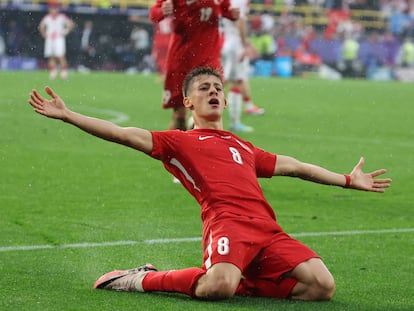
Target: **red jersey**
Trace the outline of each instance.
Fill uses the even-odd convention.
[[[269,178],[273,176],[277,156],[254,146],[250,143],[243,140],[230,132],[220,130],[196,129],[197,130],[183,131],[175,130],[156,132],[152,132],[153,146],[152,157],[162,161],[166,169],[179,179],[183,185],[197,201],[201,207],[201,217],[204,222],[212,219],[217,215],[223,212],[228,212],[238,215],[260,218],[269,218],[276,219],[273,209],[265,199],[257,178],[262,177]]]
[[[167,57],[168,53],[169,42],[171,37],[171,31],[172,17],[167,17],[157,23],[154,23],[154,33],[152,51],[152,56],[155,61],[157,65],[158,72],[164,74],[166,70]]]
[[[220,16],[232,19],[229,0],[172,0],[174,8],[171,39],[169,47],[164,90],[164,107],[169,108],[182,105],[182,84],[187,73],[196,67],[203,66],[210,66],[216,68],[221,68],[221,51],[219,29],[219,20]],[[152,21],[156,23],[164,18],[161,7],[164,0],[156,0],[155,4],[150,8],[149,16]]]

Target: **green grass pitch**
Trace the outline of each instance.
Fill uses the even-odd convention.
[[[136,151],[97,139],[59,121],[46,119],[34,113],[26,101],[31,88],[41,89],[48,84],[62,96],[69,107],[78,112],[111,120],[125,126],[136,126],[157,130],[166,129],[170,119],[170,111],[161,110],[161,85],[154,76],[128,75],[121,73],[94,73],[87,75],[71,73],[68,81],[49,81],[46,72],[0,72],[0,210],[0,310],[297,310],[414,310],[413,280],[414,258],[414,170],[414,85],[409,83],[360,81],[332,81],[313,79],[252,78],[251,83],[254,101],[267,110],[262,117],[243,116],[243,122],[256,128],[254,132],[240,136],[270,151],[294,156],[301,160],[314,163],[339,172],[349,173],[361,155],[366,158],[365,171],[385,167],[393,181],[392,187],[384,194],[374,194],[312,184],[299,180],[280,177],[261,181],[266,196],[274,208],[283,228],[318,252],[336,279],[337,290],[332,302],[310,303],[258,298],[235,297],[227,301],[207,302],[192,300],[184,295],[160,293],[144,294],[101,291],[92,288],[94,282],[101,274],[114,269],[126,269],[149,262],[161,269],[176,269],[201,265],[201,259],[199,207],[180,185],[175,185],[160,163]]]

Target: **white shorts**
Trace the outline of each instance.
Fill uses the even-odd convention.
[[[65,56],[66,51],[66,47],[65,38],[63,37],[59,37],[52,40],[53,39],[47,39],[45,40],[44,51],[44,56],[45,58],[52,57],[60,57]]]

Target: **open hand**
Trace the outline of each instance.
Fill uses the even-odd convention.
[[[384,178],[374,179],[378,176],[387,173],[386,169],[381,169],[368,173],[364,173],[362,170],[364,163],[364,159],[365,158],[361,157],[357,165],[353,169],[350,175],[351,179],[350,188],[368,191],[377,192],[384,192],[384,188],[389,188],[392,180],[389,178]]]
[[[45,89],[46,93],[52,98],[49,100],[40,95],[40,93],[35,89],[31,91],[30,96],[28,103],[34,108],[35,112],[50,118],[63,119],[65,115],[67,109],[63,101],[50,87],[46,86]]]
[[[171,0],[167,0],[162,3],[161,8],[164,16],[173,15],[174,11],[174,7],[172,2]]]
[[[240,17],[240,8],[235,7],[231,7],[230,10],[231,16],[232,16],[234,20],[238,20]]]

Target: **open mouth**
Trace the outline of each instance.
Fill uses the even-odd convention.
[[[215,98],[213,98],[209,100],[209,104],[212,105],[219,105],[219,100]]]

